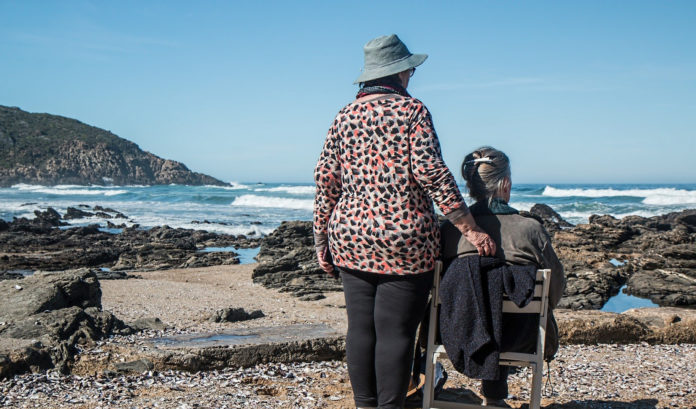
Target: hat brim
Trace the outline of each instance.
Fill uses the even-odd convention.
[[[418,66],[422,64],[429,56],[426,54],[413,54],[406,58],[384,66],[368,68],[363,71],[359,77],[355,80],[354,84],[357,84],[399,73]]]

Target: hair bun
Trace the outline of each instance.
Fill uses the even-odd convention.
[[[466,181],[470,196],[478,201],[492,197],[499,188],[504,178],[510,176],[509,158],[502,152],[489,146],[484,146],[472,152],[466,156],[461,167],[462,175]],[[481,164],[490,165],[485,167],[481,168]]]

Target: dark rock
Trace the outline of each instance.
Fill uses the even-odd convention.
[[[239,264],[240,262],[237,253],[231,252],[207,252],[205,253],[198,253],[193,255],[181,265],[181,268],[190,268],[203,267],[213,265],[226,265]]]
[[[547,231],[552,232],[558,231],[562,228],[566,228],[573,227],[573,225],[564,220],[560,215],[549,206],[544,204],[536,204],[530,209],[529,213],[543,224]]]
[[[75,236],[79,236],[96,235],[101,233],[99,224],[90,224],[90,225],[73,228],[68,230],[71,234]]]
[[[226,309],[219,310],[212,314],[209,320],[215,322],[234,322],[250,320],[263,317],[265,316],[261,310],[257,310],[250,312],[245,311],[243,308],[224,308]]]
[[[255,268],[252,276],[255,283],[259,283],[269,288],[276,288],[284,292],[291,292],[294,296],[301,297],[331,291],[342,291],[342,286],[340,280],[335,280],[329,277],[319,266],[317,261],[313,241],[312,222],[292,221],[294,222],[284,222],[272,233],[261,240],[261,246],[258,257],[259,265]]]
[[[139,276],[131,275],[123,271],[111,271],[97,270],[93,270],[96,276],[100,280],[119,280],[135,278],[142,278]]]
[[[5,323],[0,329],[0,356],[8,357],[0,365],[0,376],[10,376],[15,373],[40,370],[55,367],[64,372],[68,370],[77,351],[75,346],[79,344],[87,344],[114,333],[128,334],[130,329],[110,313],[101,310],[101,289],[94,273],[86,269],[56,273],[37,273],[21,280],[22,291],[15,290],[14,282],[0,282],[0,298],[4,299],[0,307],[0,321]]]
[[[666,269],[642,270],[635,273],[629,278],[627,283],[626,292],[630,294],[645,298],[649,298],[652,302],[662,306],[691,306],[696,305],[696,269],[692,268],[677,268],[673,269]]]
[[[63,219],[69,220],[70,219],[78,219],[87,217],[94,216],[94,213],[87,212],[73,207],[68,207]]]
[[[113,370],[108,369],[104,369],[102,372],[102,376],[108,379],[114,378],[120,376],[119,373]]]
[[[49,207],[48,209],[42,212],[37,210],[34,213],[36,217],[35,221],[40,224],[44,225],[55,226],[59,226],[66,225],[66,223],[60,221],[61,217],[59,213],[54,209]]]
[[[36,273],[23,279],[22,284],[24,290],[21,294],[17,294],[13,282],[0,282],[0,294],[2,294],[3,302],[0,306],[0,321],[6,321],[20,317],[27,317],[48,310],[54,310],[76,306],[82,308],[101,306],[101,290],[95,275],[87,269],[82,269],[58,273]]]
[[[564,295],[558,306],[560,308],[568,308],[576,310],[581,309],[601,309],[602,307],[610,297],[617,294],[620,287],[624,284],[625,279],[617,269],[597,269],[599,270],[571,268],[566,268],[566,286]]]
[[[96,205],[93,209],[97,214],[100,217],[107,218],[105,219],[114,218],[121,218],[126,219],[127,217],[122,213],[114,209],[106,207],[103,207],[99,205]]]
[[[143,230],[135,226],[116,225],[107,223],[108,227],[123,229],[120,233],[103,232],[97,224],[67,229],[60,229],[33,219],[19,218],[8,224],[9,229],[0,233],[0,253],[4,253],[0,258],[0,271],[13,270],[63,270],[78,267],[110,267],[113,274],[96,273],[102,278],[108,279],[117,278],[116,271],[133,270],[144,271],[171,268],[197,267],[239,263],[237,254],[233,252],[201,253],[197,249],[207,247],[228,247],[233,245],[240,248],[257,247],[259,241],[241,236],[235,236],[188,229],[174,229],[164,226]]]
[[[566,292],[560,305],[575,308],[600,308],[609,296],[615,294],[618,285],[626,282],[628,293],[646,297],[663,306],[696,305],[695,291],[696,263],[696,233],[690,225],[696,210],[686,210],[654,217],[629,216],[619,220],[611,216],[590,216],[588,224],[581,224],[554,232],[552,236],[553,245],[564,265],[568,280]],[[608,266],[607,262],[613,258],[626,261],[625,265],[617,267]]]
[[[137,332],[145,330],[163,330],[167,327],[159,318],[155,317],[147,317],[143,318],[140,318],[134,321],[128,323],[128,325],[133,331]]]
[[[0,271],[0,281],[5,280],[15,280],[22,279],[24,276],[21,274],[16,272],[8,271]]]
[[[127,227],[124,223],[118,224],[119,225],[112,223],[113,222],[107,220],[107,228],[118,229],[123,229]]]
[[[321,294],[306,294],[308,295],[300,296],[299,298],[300,300],[305,301],[315,301],[320,300],[326,298],[325,295]]]
[[[9,225],[4,219],[0,219],[0,232],[3,232],[9,230]]]
[[[678,224],[682,224],[689,227],[691,232],[696,232],[696,209],[691,209],[693,210],[689,210],[679,213],[674,219],[674,223]]]
[[[154,368],[154,364],[150,360],[146,359],[140,359],[138,360],[121,363],[117,363],[114,365],[116,372],[123,374],[128,374],[141,373],[149,371]]]

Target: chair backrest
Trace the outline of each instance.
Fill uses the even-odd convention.
[[[512,352],[505,352],[501,353],[500,358],[501,364],[520,366],[526,363],[534,363],[541,370],[543,363],[544,349],[545,351],[546,330],[548,315],[548,294],[551,275],[551,270],[547,269],[542,269],[536,271],[535,285],[533,299],[528,304],[520,308],[504,294],[503,308],[503,312],[507,314],[524,313],[526,314],[531,313],[539,315],[539,319],[536,351],[532,354]],[[539,372],[538,376],[541,376],[541,372]]]
[[[533,298],[527,305],[521,308],[519,307],[504,294],[503,309],[503,313],[537,313],[545,315],[548,307],[548,295],[551,270],[545,269],[541,269],[536,272],[534,293]]]
[[[505,295],[503,302],[503,313],[537,313],[545,316],[548,308],[548,296],[551,273],[551,269],[541,269],[536,271],[533,299],[525,306],[521,308],[519,307]],[[438,261],[435,269],[434,288],[439,290],[443,266],[442,262]],[[440,304],[439,293],[437,293],[437,304]]]

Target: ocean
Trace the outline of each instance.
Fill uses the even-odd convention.
[[[136,223],[145,228],[164,225],[238,235],[259,236],[272,232],[283,220],[311,220],[315,188],[312,184],[257,183],[231,183],[227,186],[189,186],[175,185],[153,186],[83,186],[71,185],[47,186],[20,184],[7,188],[0,188],[0,218],[10,221],[14,217],[34,218],[34,211],[52,207],[62,214],[68,207],[83,204],[92,207],[99,205],[117,210],[128,216],[127,226]],[[653,216],[696,207],[696,184],[519,184],[513,186],[510,203],[517,209],[528,210],[536,203],[545,203],[561,214],[565,219],[574,224],[587,222],[591,214],[607,214],[620,218],[630,215]],[[69,221],[73,226],[98,223],[106,227],[106,220],[97,216]],[[121,223],[123,219],[117,219],[112,222]]]

